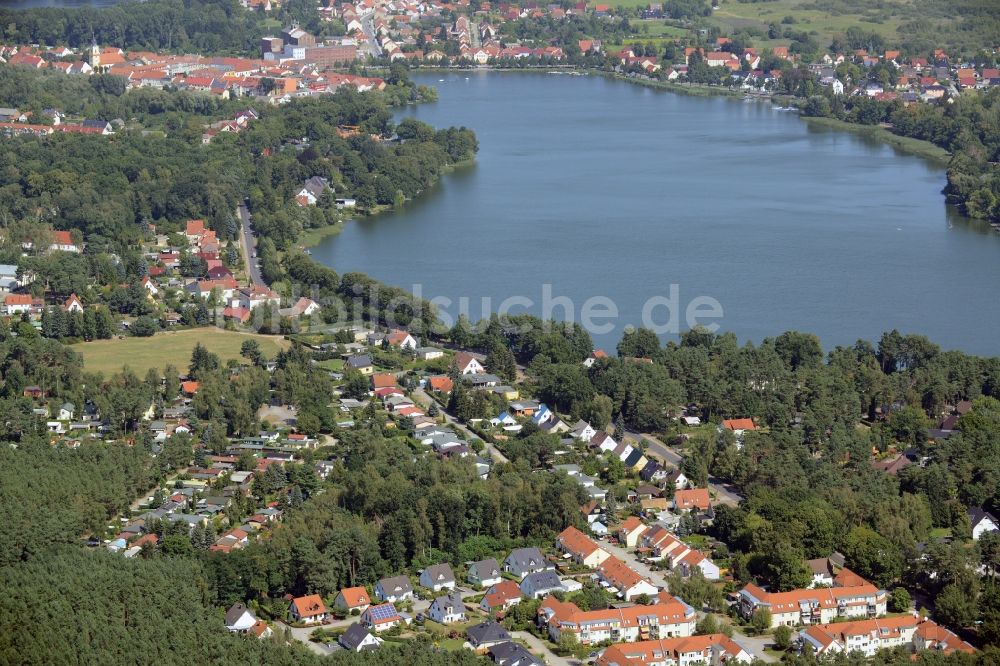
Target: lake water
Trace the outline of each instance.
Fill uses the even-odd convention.
[[[607,296],[619,310],[614,330],[594,335],[596,345],[613,350],[625,324],[639,324],[650,297],[671,297],[671,285],[677,285],[678,326],[686,329],[685,308],[699,295],[716,299],[725,316],[702,321],[754,341],[792,329],[818,333],[826,349],[862,338],[873,340],[888,329],[924,334],[943,346],[991,356],[1000,353],[1000,234],[962,218],[944,204],[944,168],[850,133],[819,129],[768,104],[714,97],[697,99],[597,77],[472,72],[416,77],[419,82],[437,86],[440,100],[403,111],[437,127],[462,124],[476,130],[481,146],[475,165],[447,175],[437,187],[401,210],[352,224],[311,251],[315,258],[342,273],[359,269],[387,283],[412,289],[418,283],[423,296],[470,297],[472,319],[482,316],[481,297],[491,297],[491,310],[512,295],[532,299],[529,311],[540,315],[544,284],[550,284],[552,295],[572,298],[576,321],[588,297]],[[667,306],[652,309],[654,323],[667,324]],[[454,318],[458,307],[444,308]]]

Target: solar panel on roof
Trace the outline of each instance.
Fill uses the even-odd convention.
[[[371,608],[372,615],[375,620],[388,620],[397,616],[397,613],[394,607],[390,604],[383,605],[377,606]]]

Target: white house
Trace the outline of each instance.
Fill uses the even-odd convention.
[[[465,621],[467,616],[464,602],[461,596],[458,592],[452,591],[446,595],[435,599],[431,604],[428,610],[428,617],[434,621],[443,624],[447,624]]]
[[[979,540],[984,533],[1000,531],[1000,521],[990,513],[978,507],[974,507],[969,510],[969,515],[972,528],[972,536],[973,540]]]
[[[485,368],[472,354],[465,352],[457,352],[454,358],[454,363],[459,373],[464,375],[469,374],[480,374],[485,373]]]
[[[243,603],[234,603],[227,611],[225,618],[225,625],[228,630],[235,633],[247,633],[257,622],[257,618]]]
[[[486,588],[499,583],[502,579],[499,562],[494,558],[487,558],[487,559],[472,563],[469,567],[467,578],[469,582],[481,588]]]
[[[376,606],[371,606],[364,611],[360,618],[360,624],[372,631],[379,632],[407,623],[406,619],[400,615],[392,603],[384,603]]]
[[[375,595],[380,601],[397,602],[413,599],[414,593],[409,578],[405,576],[397,576],[379,580],[375,588]]]
[[[454,589],[456,584],[456,580],[450,565],[445,563],[428,566],[420,575],[419,580],[420,585],[436,592],[446,589]]]
[[[521,582],[520,587],[522,594],[529,599],[535,599],[540,598],[554,592],[566,591],[559,577],[554,571],[549,570],[528,574]]]
[[[321,623],[326,620],[328,616],[328,612],[320,596],[315,594],[295,598],[291,601],[289,614],[293,622],[300,622],[306,624],[312,624]]]

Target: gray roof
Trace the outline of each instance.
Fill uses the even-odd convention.
[[[355,368],[367,367],[373,365],[370,355],[366,354],[356,355],[347,357],[347,363],[350,367]]]
[[[544,662],[537,657],[533,655],[523,646],[518,643],[512,642],[503,642],[493,646],[488,649],[488,653],[493,662],[501,666],[543,666]]]
[[[470,573],[474,571],[479,580],[492,577],[495,571],[498,575],[500,570],[499,564],[495,558],[489,558],[473,563],[470,567]]]
[[[458,591],[450,591],[448,594],[435,598],[432,604],[439,607],[442,611],[449,605],[458,609],[459,611],[464,612],[465,606],[462,596]]]
[[[360,645],[371,635],[368,629],[359,623],[355,623],[350,625],[344,633],[340,636],[339,641],[342,646],[353,651],[357,651]],[[375,649],[374,646],[366,646],[366,649]]]
[[[423,572],[431,581],[438,582],[455,582],[455,577],[450,565],[446,563],[442,563],[429,566]]]
[[[502,642],[511,640],[510,634],[499,624],[491,621],[472,626],[467,629],[467,636],[472,644],[480,644],[488,642]]]
[[[528,584],[534,591],[543,590],[554,589],[562,587],[562,583],[558,575],[552,570],[547,570],[529,574],[524,579],[521,584],[522,591]]]
[[[408,576],[396,576],[379,580],[379,584],[384,592],[393,596],[408,593],[412,593],[412,587]]]
[[[535,571],[553,568],[552,563],[547,560],[538,548],[533,547],[529,548],[521,548],[513,550],[504,561],[504,565],[513,569],[521,571]]]
[[[974,527],[987,518],[991,520],[995,524],[999,524],[995,516],[979,507],[971,507],[968,511],[971,525]]]
[[[251,611],[242,603],[234,603],[227,611],[225,617],[225,626],[233,626],[243,615],[243,614],[248,612],[256,619],[255,614]]]

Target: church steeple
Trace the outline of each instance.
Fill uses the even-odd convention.
[[[89,55],[89,64],[95,71],[99,71],[100,69],[101,50],[94,39],[90,48]]]

